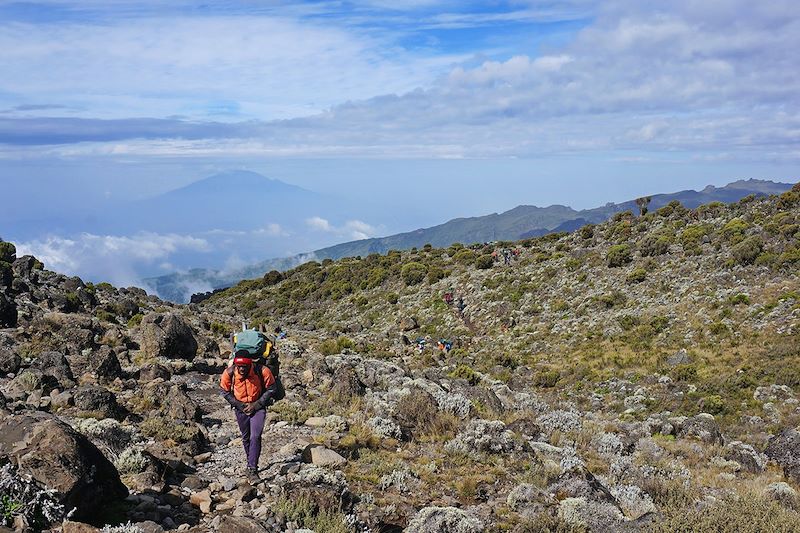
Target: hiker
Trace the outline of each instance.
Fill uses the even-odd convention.
[[[250,329],[245,329],[234,336],[234,358],[232,364],[224,370],[220,380],[221,394],[232,407],[242,436],[242,442],[247,458],[247,476],[250,481],[258,481],[258,464],[261,451],[261,439],[266,417],[266,408],[286,395],[280,382],[277,352],[271,353],[265,364],[264,355],[271,344],[263,333]]]
[[[466,307],[462,296],[459,296],[456,302],[456,306],[460,315],[463,315],[464,310]]]
[[[448,306],[452,306],[453,302],[453,293],[450,289],[449,291],[445,292],[443,298],[445,302]]]
[[[277,326],[274,331],[276,338],[276,340],[282,340],[286,338],[287,336],[286,332],[283,330],[281,326]]]

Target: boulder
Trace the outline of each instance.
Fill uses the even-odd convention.
[[[348,400],[356,396],[363,396],[365,392],[365,386],[358,377],[355,370],[351,366],[343,365],[334,371],[332,380],[331,391],[331,396],[343,401]]]
[[[67,359],[63,353],[51,351],[49,352],[44,352],[37,357],[33,362],[32,366],[41,370],[45,374],[53,377],[58,383],[59,388],[66,389],[75,387],[75,380]]]
[[[764,454],[783,468],[785,476],[796,483],[800,483],[800,431],[790,428],[786,428],[781,433],[770,438]]]
[[[86,414],[96,415],[97,418],[122,418],[122,412],[114,394],[109,390],[99,386],[84,386],[75,391],[74,396],[74,402],[76,407],[81,411]]]
[[[696,438],[704,442],[711,444],[723,444],[724,440],[719,427],[713,415],[706,413],[701,413],[695,416],[687,418],[682,424],[679,431],[678,436],[683,437]]]
[[[800,510],[800,497],[795,489],[785,482],[776,482],[769,485],[763,490],[763,496],[768,499],[776,502],[789,509]]]
[[[750,445],[737,441],[732,441],[725,446],[724,451],[724,458],[739,463],[745,471],[756,474],[761,473],[765,470],[767,459],[764,455],[759,453]]]
[[[683,349],[668,357],[666,360],[667,365],[672,366],[691,364],[692,360],[685,349]]]
[[[128,491],[121,481],[115,468],[88,439],[52,415],[38,412],[7,416],[0,420],[0,456],[4,456],[24,473],[29,475],[38,482],[57,492],[60,501],[69,509],[76,508],[73,519],[90,521],[110,504],[127,496]]]
[[[0,328],[9,328],[17,326],[18,314],[16,304],[14,300],[2,292],[0,292]]]
[[[4,375],[17,372],[19,370],[22,360],[11,345],[6,345],[0,344],[0,375]]]
[[[175,420],[192,420],[198,422],[202,421],[202,411],[192,399],[188,396],[185,384],[177,384],[170,387],[169,391],[162,404],[162,411],[166,416]]]
[[[310,444],[305,449],[302,454],[304,461],[321,467],[337,467],[342,466],[347,463],[346,459],[334,451],[317,444]]]
[[[419,324],[416,318],[407,316],[402,318],[398,321],[398,325],[402,331],[406,332],[414,330],[419,328]]]
[[[158,378],[162,379],[165,381],[169,381],[171,377],[171,373],[165,366],[158,364],[150,364],[141,368],[138,380],[144,382],[151,382]]]
[[[123,372],[119,361],[114,351],[109,346],[103,346],[87,357],[87,370],[95,375],[99,383],[108,383],[123,376]]]
[[[189,360],[193,359],[197,355],[198,344],[190,327],[181,317],[173,313],[162,314],[158,313],[150,313],[143,318],[141,325],[141,348],[146,356],[153,357],[179,358]]]
[[[427,507],[420,510],[412,519],[405,530],[406,533],[427,533],[431,532],[446,533],[478,533],[484,531],[484,527],[481,521],[460,509],[452,507]]]

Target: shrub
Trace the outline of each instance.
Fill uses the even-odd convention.
[[[629,263],[632,261],[632,253],[629,245],[625,244],[611,246],[607,254],[606,260],[609,267],[619,267]]]
[[[344,515],[334,510],[320,507],[320,503],[306,496],[302,496],[298,498],[291,498],[281,497],[275,505],[275,510],[285,516],[287,520],[294,522],[303,529],[329,533],[347,533],[351,531],[346,522]]]
[[[722,397],[718,395],[712,395],[703,397],[700,402],[700,407],[703,411],[714,415],[721,414],[725,409],[725,403]]]
[[[580,227],[579,233],[582,239],[586,240],[591,239],[594,235],[595,224],[588,224]]]
[[[232,328],[225,324],[217,322],[212,322],[210,325],[210,329],[213,334],[223,337],[228,337],[232,332]]]
[[[604,307],[608,309],[615,307],[623,306],[627,302],[627,298],[624,294],[619,291],[613,291],[613,292],[596,297],[596,301]]]
[[[763,250],[763,240],[758,236],[752,236],[745,239],[731,249],[731,253],[732,257],[736,263],[744,265],[751,264],[756,260]]]
[[[681,233],[679,239],[685,253],[689,255],[701,255],[702,251],[701,246],[705,237],[711,232],[711,227],[706,224],[697,224],[686,227]]]
[[[101,321],[112,323],[117,323],[116,316],[112,313],[102,309],[95,312],[95,316]]]
[[[729,499],[699,508],[693,505],[682,507],[669,507],[664,509],[664,520],[652,525],[651,531],[658,533],[676,532],[681,531],[701,533],[739,533],[782,532],[797,531],[800,515],[796,512],[785,508],[776,502],[766,500],[756,495],[729,496]]]
[[[731,220],[722,228],[721,232],[727,239],[733,243],[739,242],[744,238],[744,234],[750,225],[740,218],[735,218]]]
[[[640,267],[633,270],[627,277],[627,283],[631,284],[639,283],[644,282],[647,276],[647,273],[645,269]]]
[[[652,257],[662,255],[668,252],[672,241],[667,235],[651,234],[643,238],[639,245],[640,254],[644,257]]]
[[[466,365],[460,365],[448,374],[449,377],[455,379],[464,379],[468,381],[472,386],[476,385],[480,382],[481,378],[470,366]]]
[[[476,257],[475,252],[469,249],[462,249],[453,256],[453,260],[458,263],[465,265],[470,265],[475,261]]]
[[[421,283],[425,278],[427,271],[425,265],[417,262],[410,262],[403,266],[401,270],[401,277],[406,285],[409,286],[415,285]]]
[[[16,248],[14,244],[9,242],[4,241],[0,241],[0,261],[8,262],[9,263],[13,263],[16,258]]]
[[[538,387],[549,388],[555,387],[561,376],[559,371],[555,369],[551,369],[542,371],[536,373],[533,378],[533,384]]]
[[[263,282],[264,286],[271,286],[275,285],[284,279],[284,277],[282,273],[276,270],[272,270],[263,276]]]
[[[130,318],[127,323],[128,328],[131,328],[139,326],[144,316],[142,313],[137,313]]]
[[[336,339],[329,339],[322,342],[319,347],[320,352],[325,356],[338,354],[347,349],[354,349],[355,344],[352,340],[346,337],[339,337]]]
[[[445,278],[450,274],[441,268],[437,267],[431,267],[428,271],[427,275],[429,283],[433,284]]]
[[[694,381],[697,375],[697,369],[695,365],[691,364],[679,364],[674,367],[671,372],[672,378],[677,381]]]
[[[396,292],[391,292],[386,295],[387,302],[393,305],[397,304],[399,300],[399,296]]]
[[[475,261],[475,266],[479,269],[488,269],[492,268],[494,261],[491,255],[485,254],[478,257]]]

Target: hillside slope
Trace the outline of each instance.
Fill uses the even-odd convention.
[[[198,305],[173,305],[137,290],[90,284],[49,271],[31,256],[15,257],[14,246],[0,241],[0,459],[4,525],[57,526],[73,505],[73,518],[99,525],[131,522],[130,528],[199,532],[315,530],[336,533],[379,531],[594,531],[716,531],[749,533],[800,530],[800,279],[800,187],[779,196],[687,209],[675,201],[640,218],[624,212],[603,223],[505,245],[510,255],[491,246],[432,248],[305,264],[283,273],[273,272],[215,295]],[[244,454],[233,413],[217,391],[230,354],[229,335],[244,320],[271,330],[280,325],[288,336],[278,341],[286,398],[269,408],[259,480],[244,478]]]
[[[587,223],[599,223],[619,212],[630,211],[638,213],[636,201],[630,201],[579,211],[563,206],[540,207],[523,205],[499,214],[454,219],[439,225],[390,236],[347,242],[289,258],[271,259],[233,271],[224,273],[208,269],[201,271],[165,275],[144,280],[165,299],[182,302],[188,301],[191,294],[189,288],[204,284],[212,289],[227,287],[241,280],[258,277],[271,270],[285,270],[309,260],[338,259],[344,257],[366,256],[372,253],[385,253],[391,250],[405,250],[430,244],[437,247],[445,247],[457,242],[468,244],[519,239],[539,236],[554,232],[571,231]],[[722,187],[709,186],[700,191],[690,190],[652,196],[649,208],[653,211],[673,201],[680,201],[685,207],[692,208],[715,201],[730,203],[750,195],[762,196],[783,193],[792,185],[767,181],[750,179],[738,181]]]

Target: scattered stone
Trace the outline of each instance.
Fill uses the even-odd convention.
[[[209,514],[211,511],[211,507],[212,503],[211,494],[209,490],[204,490],[200,492],[192,493],[189,499],[190,503],[198,507],[203,514]]]
[[[688,353],[685,349],[681,349],[681,350],[672,355],[667,358],[666,362],[669,366],[673,366],[691,364],[692,360]]]
[[[737,462],[745,470],[751,473],[760,473],[764,471],[766,466],[767,460],[766,456],[757,452],[752,446],[743,443],[739,441],[732,441],[725,446],[724,453],[724,457],[729,460]]]
[[[462,510],[454,507],[425,507],[418,512],[411,520],[405,530],[406,533],[430,533],[434,532],[443,533],[478,533],[484,531],[484,526],[481,521]]]
[[[785,482],[777,482],[769,485],[765,488],[763,494],[767,498],[777,502],[787,508],[795,510],[800,510],[800,498],[798,495],[797,491]]]
[[[693,417],[686,419],[680,427],[679,436],[681,437],[696,438],[709,444],[723,444],[724,441],[718,425],[713,415],[706,413],[701,413]]]
[[[309,444],[303,451],[302,456],[304,461],[321,467],[338,467],[346,464],[347,460],[336,452],[317,444]]]
[[[766,456],[773,460],[783,468],[785,476],[796,483],[800,483],[800,431],[790,428],[786,428],[781,433],[770,438],[767,444],[765,451]]]

